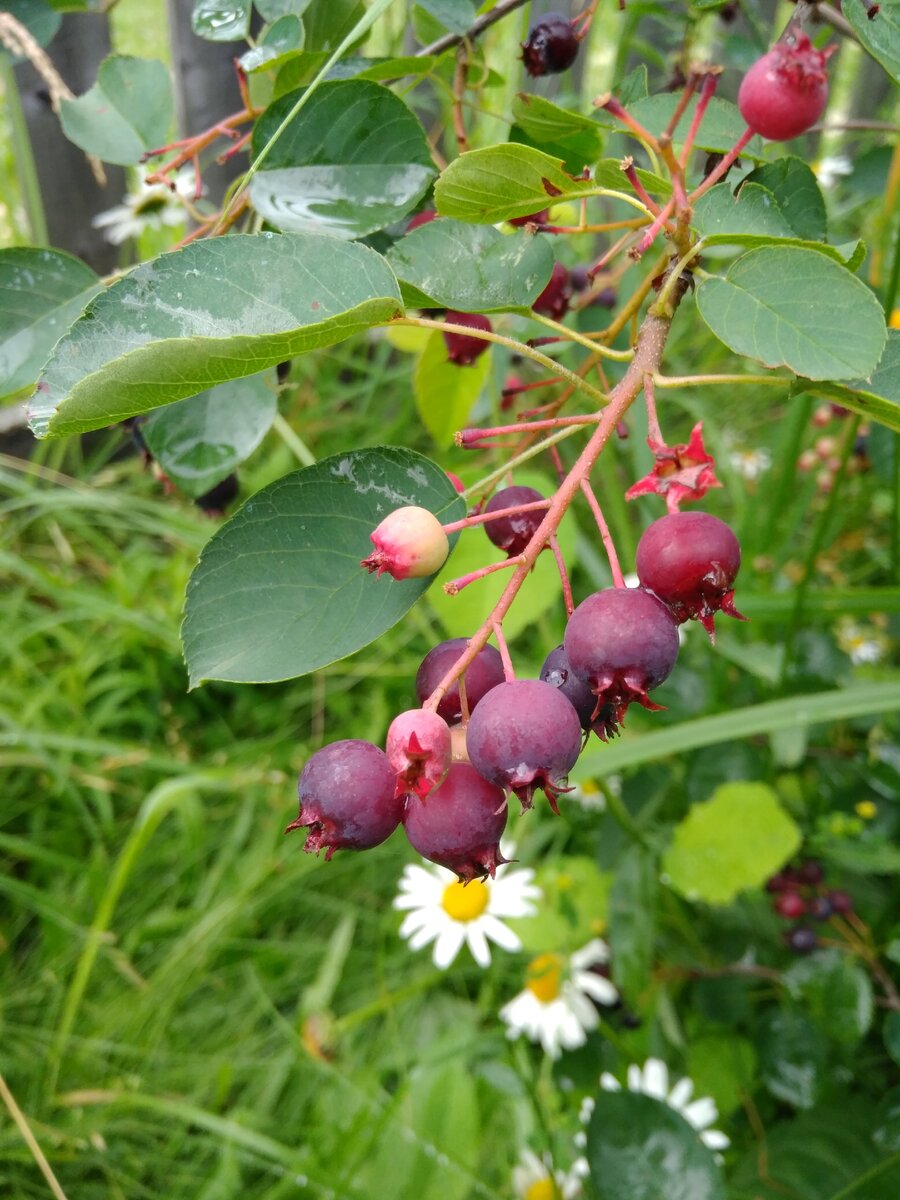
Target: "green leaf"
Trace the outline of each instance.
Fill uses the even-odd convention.
[[[695,141],[696,148],[712,152],[726,152],[734,146],[747,129],[746,123],[733,103],[714,97],[709,103]],[[667,94],[659,94],[636,100],[628,106],[629,114],[656,137],[666,129],[681,99],[680,91]],[[693,118],[698,98],[694,97],[677,124],[673,136],[673,143],[678,146],[683,142]],[[755,135],[741,152],[743,157],[758,160],[764,158],[764,141]],[[600,110],[597,114],[597,122],[607,128],[622,131],[623,125],[606,111]]]
[[[567,110],[542,97],[527,93],[519,93],[513,101],[512,110],[514,120],[527,137],[537,143],[550,143],[564,150],[568,161],[579,160],[583,166],[593,164],[601,155],[606,133],[594,119]]]
[[[836,865],[848,871],[862,875],[895,874],[900,873],[900,847],[884,838],[869,834],[865,837],[857,840],[851,840],[844,838],[815,838],[816,852],[821,854]]]
[[[435,611],[447,637],[470,637],[488,616],[508,583],[510,571],[502,571],[478,580],[451,597],[443,591],[443,584],[477,570],[490,562],[502,560],[502,552],[492,545],[481,530],[473,529],[465,533],[451,560],[440,575],[429,596],[429,602]],[[507,638],[514,638],[548,611],[558,609],[562,600],[562,591],[556,563],[550,550],[544,549],[504,620],[504,632]],[[516,470],[515,484],[533,487],[546,496],[552,495],[557,484],[545,476],[525,470]],[[557,535],[563,558],[571,562],[576,554],[576,528],[570,517],[562,521]]]
[[[133,57],[112,55],[103,60],[98,70],[97,82],[83,95],[75,99],[61,101],[60,118],[63,130],[67,137],[87,153],[95,155],[106,162],[124,165],[135,165],[144,153],[166,142],[173,119],[173,98],[168,70],[162,62]]]
[[[826,390],[828,394],[847,407],[879,422],[892,430],[900,431],[900,330],[889,329],[883,354],[869,380],[857,380],[845,385],[829,385]]]
[[[453,33],[463,33],[472,25],[476,15],[476,9],[471,0],[415,0],[419,5],[436,19],[444,28]]]
[[[42,0],[4,0],[2,10],[8,13],[24,26],[41,47],[48,45],[56,35],[61,25],[62,16]],[[9,52],[0,41],[0,62]],[[18,63],[24,60],[19,56],[11,55],[12,61]]]
[[[31,399],[31,426],[38,438],[98,428],[191,395],[199,389],[252,374],[295,355],[339,342],[402,311],[398,286],[384,259],[366,247],[325,237],[263,233],[200,241],[140,266],[98,295],[57,345]]]
[[[885,347],[886,330],[882,310],[870,288],[843,267],[810,249],[761,247],[742,256],[731,265],[724,277],[707,277],[697,288],[697,307],[709,327],[733,351],[758,360],[771,367],[786,366],[799,375],[815,380],[855,379],[875,371]]]
[[[227,42],[241,40],[247,37],[249,30],[250,12],[252,5],[251,0],[195,0],[191,20],[193,32],[199,37],[214,42]]]
[[[866,7],[861,0],[842,0],[841,9],[863,45],[893,78],[895,82],[900,82],[900,0],[880,0],[878,13],[872,19],[868,18]]]
[[[893,1060],[900,1066],[900,1012],[893,1011],[887,1014],[884,1021],[883,1032],[885,1047]]]
[[[387,260],[400,282],[415,288],[415,296],[410,302],[468,312],[514,311],[527,313],[550,279],[554,263],[554,257],[548,237],[521,231],[507,236],[490,226],[476,226],[448,219],[437,219],[417,227],[395,244],[387,254]]]
[[[284,130],[250,184],[251,199],[258,212],[273,225],[286,231],[317,231],[348,239],[363,237],[403,217],[420,201],[436,174],[424,130],[413,112],[387,88],[367,80],[346,80],[324,84]],[[297,102],[297,92],[277,98],[257,122],[253,137],[254,154],[259,154]]]
[[[658,889],[656,860],[645,847],[633,845],[620,857],[616,867],[609,904],[609,933],[613,979],[629,1003],[634,1005],[648,986],[654,951]]]
[[[478,1160],[482,1122],[478,1101],[478,1090],[470,1065],[458,1057],[413,1069],[409,1089],[411,1124],[419,1143],[416,1167],[409,1178],[403,1193],[421,1200],[464,1200],[471,1195],[473,1178],[457,1168],[464,1167],[474,1170]],[[441,1154],[447,1157],[456,1169],[448,1170],[445,1162],[440,1161]],[[431,1155],[420,1152],[426,1146],[437,1151]]]
[[[721,1115],[726,1116],[740,1107],[744,1096],[752,1093],[758,1065],[757,1055],[752,1042],[731,1031],[720,1033],[713,1033],[692,1039],[688,1048],[689,1075],[693,1082],[695,1096],[712,1096]]]
[[[812,1108],[823,1088],[827,1054],[827,1046],[821,1035],[807,1018],[788,1008],[769,1013],[762,1024],[758,1041],[762,1077],[766,1087],[776,1098],[799,1108]]]
[[[305,38],[305,29],[299,17],[292,15],[287,15],[277,19],[265,33],[259,44],[241,56],[239,60],[241,68],[248,74],[263,70],[273,70],[280,67],[303,50]]]
[[[590,858],[566,854],[564,861],[546,862],[536,869],[535,881],[543,893],[540,904],[534,916],[512,919],[508,922],[520,937],[526,950],[535,955],[549,951],[574,952],[604,931],[607,919],[612,876],[599,870],[595,862]]]
[[[255,0],[254,6],[262,18],[269,23],[273,23],[285,16],[290,15],[301,17],[310,4],[310,0]]]
[[[806,163],[794,156],[785,156],[772,162],[762,164],[745,177],[744,183],[758,184],[772,193],[783,215],[797,236],[807,241],[824,241],[827,233],[827,224],[825,203],[814,173]]]
[[[794,998],[801,1002],[805,1014],[831,1041],[854,1045],[869,1031],[873,1016],[873,996],[870,978],[864,969],[850,960],[845,953],[836,949],[828,949],[797,961],[784,973],[783,980]]]
[[[719,787],[709,801],[694,805],[675,829],[673,839],[663,857],[663,871],[672,887],[688,899],[718,905],[729,905],[741,891],[760,886],[791,857],[801,843],[800,831],[792,819],[781,807],[774,791],[762,783],[733,782]]]
[[[210,678],[240,682],[271,682],[306,674],[354,653],[393,626],[431,584],[431,578],[397,581],[367,573],[359,564],[371,551],[370,533],[392,509],[410,504],[426,507],[448,522],[463,517],[466,508],[443,470],[423,456],[401,448],[383,447],[340,454],[285,476],[254,495],[208,542],[188,583],[182,639],[192,687]]]
[[[440,331],[434,329],[428,339],[423,352],[417,363],[414,376],[414,390],[417,408],[425,426],[437,445],[444,448],[453,444],[454,433],[463,427],[489,376],[491,360],[490,353],[482,354],[472,365],[458,366],[448,360],[446,343]]]
[[[701,197],[695,205],[692,224],[707,245],[733,245],[760,246],[776,243],[803,247],[825,255],[852,269],[864,258],[865,249],[861,242],[850,243],[847,258],[840,248],[818,241],[809,241],[799,238],[780,207],[774,194],[760,184],[744,182],[735,196],[727,184],[717,184]]]
[[[597,1200],[725,1200],[725,1192],[718,1167],[712,1153],[685,1119],[665,1103],[650,1096],[623,1090],[616,1092],[599,1091],[587,1131],[586,1155],[589,1163],[591,1184]]]
[[[436,209],[442,215],[479,224],[494,224],[502,220],[529,215],[545,208],[548,204],[578,199],[593,192],[596,186],[592,181],[577,179],[564,171],[560,161],[531,147],[517,144],[506,144],[470,151],[451,162],[438,179],[434,191]]]
[[[304,24],[306,31],[306,45],[309,50],[331,51],[337,48],[366,14],[366,7],[357,0],[312,0],[304,12]]]
[[[22,398],[32,389],[40,371],[58,340],[102,285],[94,271],[75,257],[57,250],[23,247],[0,250],[0,402]]]
[[[175,484],[192,497],[200,496],[229,474],[254,451],[271,426],[277,412],[277,401],[274,374],[264,373],[242,379],[232,380],[197,395],[156,410],[142,426],[142,432],[149,449],[166,474]]]

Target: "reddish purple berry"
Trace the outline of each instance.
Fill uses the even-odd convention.
[[[297,819],[287,826],[285,832],[304,826],[309,828],[304,850],[311,853],[326,848],[326,862],[337,849],[367,849],[378,845],[387,839],[400,822],[404,804],[403,797],[395,795],[395,776],[386,754],[369,742],[352,739],[331,743],[315,753],[307,762],[300,774],[298,784],[300,810]]]
[[[808,927],[798,925],[785,934],[785,942],[792,951],[799,954],[807,954],[813,951],[818,945],[818,939],[815,931]]]
[[[636,556],[636,568],[641,584],[666,604],[679,624],[691,618],[697,618],[714,641],[714,615],[718,610],[739,619],[744,619],[734,606],[734,583],[741,562],[740,547],[735,535],[726,523],[708,513],[694,511],[669,513],[651,524],[639,540]]]
[[[391,512],[370,535],[375,550],[359,564],[379,576],[387,572],[395,579],[420,578],[433,574],[441,568],[449,553],[448,538],[438,518],[427,509],[417,506],[405,506]]]
[[[485,532],[492,543],[512,557],[523,552],[546,515],[546,508],[501,517],[484,523]],[[512,486],[495,493],[483,511],[489,513],[546,500],[544,496],[536,489],[524,486]]]
[[[490,343],[486,340],[478,337],[445,330],[443,336],[447,349],[449,361],[459,366],[472,365],[488,348]],[[491,323],[483,314],[472,314],[448,310],[445,314],[445,319],[448,323],[489,332],[493,331]]]
[[[549,282],[533,303],[533,310],[555,320],[560,320],[568,310],[573,291],[568,270],[561,263],[555,262]]]
[[[406,711],[395,718],[388,731],[386,749],[389,762],[396,779],[396,793],[401,796],[413,794],[424,800],[443,780],[451,764],[451,744],[450,729],[444,720],[434,712],[420,708]]]
[[[486,780],[468,763],[453,763],[440,787],[423,803],[409,804],[402,820],[411,845],[424,857],[455,872],[463,882],[494,875],[497,867],[505,861],[499,850],[499,842],[506,826],[508,813],[503,791]]]
[[[602,704],[598,715],[594,718],[594,713],[597,706],[597,699],[589,685],[575,674],[566,656],[564,646],[561,644],[549,653],[541,669],[539,678],[562,692],[574,707],[583,730],[588,733],[593,729],[602,740],[606,740],[609,724],[615,724],[615,713],[611,704]]]
[[[509,219],[509,224],[516,227],[521,227],[530,224],[535,224],[540,225],[546,223],[549,217],[549,210],[545,209],[528,215]]]
[[[737,103],[742,116],[752,129],[766,139],[783,141],[796,137],[814,125],[825,108],[828,92],[828,82],[825,66],[834,48],[829,47],[822,51],[815,49],[806,35],[801,34],[778,43],[750,67],[740,86]]]
[[[810,916],[819,921],[824,921],[829,919],[833,914],[833,907],[827,896],[820,895],[811,898],[808,904],[808,911]]]
[[[805,914],[807,910],[806,901],[795,891],[784,891],[773,901],[773,908],[781,916],[790,919],[795,919]]]
[[[773,894],[777,894],[787,890],[792,886],[785,873],[786,872],[778,872],[770,877],[765,886],[766,891]]]
[[[804,884],[809,885],[816,885],[822,882],[824,875],[824,870],[822,864],[817,860],[813,859],[809,859],[802,862],[797,870],[800,881]]]
[[[581,725],[574,707],[561,691],[539,680],[521,680],[501,683],[485,696],[470,720],[467,733],[467,748],[472,765],[489,781],[519,796],[523,810],[533,807],[533,794],[539,787],[544,790],[554,812],[558,812],[557,797],[565,788],[567,774],[577,759],[582,746]]]
[[[577,57],[579,41],[569,20],[560,13],[550,12],[539,18],[531,28],[526,41],[522,44],[523,60],[527,73],[533,77],[559,73],[569,68]]]
[[[827,898],[829,902],[833,913],[846,914],[853,911],[853,900],[849,893],[841,889],[832,889],[827,894]]]
[[[677,659],[679,642],[676,625],[668,608],[652,594],[640,588],[609,588],[588,596],[575,610],[567,624],[564,641],[565,652],[575,673],[590,685],[597,699],[597,713],[603,703],[612,705],[614,715],[607,728],[607,733],[615,733],[632,702],[636,701],[646,708],[656,710],[660,707],[649,699],[648,693],[668,677]]]
[[[418,669],[415,682],[416,692],[420,703],[424,703],[466,649],[469,640],[465,638],[453,638],[438,644],[424,658]],[[495,647],[486,644],[478,653],[466,670],[464,677],[467,703],[470,714],[486,693],[505,679],[501,655]],[[440,700],[435,712],[451,725],[462,720],[462,709],[459,682],[455,681]]]
[[[437,212],[432,209],[427,209],[413,215],[409,221],[406,228],[407,233],[438,218]]]

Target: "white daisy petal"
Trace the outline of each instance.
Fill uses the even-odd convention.
[[[502,948],[510,952],[515,952],[521,949],[521,940],[518,935],[491,915],[485,914],[482,920],[482,927],[485,935]]]
[[[600,1078],[600,1084],[603,1089],[609,1091],[617,1091],[621,1090],[621,1083],[610,1073],[604,1071]],[[593,1110],[593,1104],[591,1110]]]
[[[421,928],[411,935],[409,939],[409,946],[411,950],[415,951],[420,949],[439,936],[438,931],[433,927],[429,925]]]
[[[604,977],[583,972],[577,975],[576,982],[582,990],[601,1004],[608,1006],[617,1004],[620,995],[614,984]]]
[[[715,1151],[726,1149],[730,1144],[730,1140],[725,1134],[718,1130],[709,1129],[700,1132],[701,1141],[709,1148]]]
[[[689,1103],[693,1090],[693,1084],[689,1077],[685,1077],[675,1083],[668,1097],[668,1102],[671,1107],[677,1111],[682,1111],[685,1106]]]
[[[644,1093],[656,1099],[666,1101],[669,1083],[667,1066],[660,1059],[650,1058],[645,1064],[643,1072],[643,1089]]]
[[[483,968],[490,966],[491,954],[483,928],[477,923],[471,923],[464,932],[464,937],[475,960]]]
[[[710,1097],[701,1097],[685,1107],[682,1114],[695,1129],[702,1130],[713,1124],[718,1116],[716,1105]]]
[[[641,1068],[636,1064],[629,1064],[627,1074],[627,1086],[629,1091],[636,1092],[643,1092],[643,1078]]]
[[[436,939],[433,954],[433,959],[435,966],[442,970],[448,968],[459,952],[466,937],[464,929],[458,925],[451,925],[442,930]]]
[[[627,1086],[629,1091],[645,1094],[663,1102],[682,1115],[697,1132],[704,1144],[714,1151],[725,1149],[731,1144],[728,1138],[722,1131],[709,1128],[718,1118],[718,1111],[713,1098],[701,1097],[689,1102],[694,1088],[693,1082],[688,1078],[677,1080],[669,1090],[669,1073],[667,1065],[661,1059],[649,1058],[642,1068],[637,1064],[629,1064],[627,1071]],[[609,1091],[619,1090],[620,1084],[609,1072],[603,1072],[599,1082],[601,1089]],[[583,1125],[589,1120],[594,1107],[583,1104],[580,1115]]]

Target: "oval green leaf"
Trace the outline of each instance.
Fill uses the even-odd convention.
[[[650,1096],[623,1090],[617,1092],[599,1091],[587,1131],[587,1155],[593,1192],[598,1200],[725,1200],[725,1191],[715,1158],[686,1119],[665,1103]]]
[[[30,404],[31,427],[37,436],[60,435],[101,427],[197,393],[199,389],[252,374],[298,354],[336,343],[402,312],[398,284],[383,258],[365,247],[311,235],[263,233],[200,241],[140,266],[98,296],[55,348]]]
[[[553,203],[579,199],[596,191],[596,184],[590,180],[577,179],[565,171],[560,160],[528,146],[510,143],[471,151],[454,160],[439,177],[434,190],[436,208],[441,215],[478,224],[494,224],[502,220],[529,215]]]
[[[842,0],[842,11],[865,48],[878,61],[896,82],[900,82],[900,0],[880,0],[877,14],[870,20],[866,5],[859,0]]]
[[[29,392],[55,344],[102,285],[94,271],[75,257],[57,250],[22,247],[0,251],[0,401],[17,399]]]
[[[169,134],[174,112],[171,86],[168,70],[162,62],[126,56],[109,56],[100,64],[96,83],[83,95],[75,99],[61,101],[60,118],[63,130],[67,137],[87,153],[95,155],[106,162],[124,165],[136,164],[144,153],[165,143]]]
[[[272,682],[306,674],[355,652],[391,628],[429,586],[432,578],[399,581],[368,574],[359,564],[371,551],[370,533],[392,509],[411,504],[427,507],[448,522],[465,516],[465,506],[444,471],[425,457],[401,448],[381,447],[337,455],[283,477],[251,497],[206,545],[188,584],[182,638],[192,687],[209,678],[241,682]]]
[[[883,313],[877,299],[864,283],[839,264],[810,249],[793,247],[775,248],[766,246],[746,253],[730,266],[725,276],[706,278],[697,289],[697,304],[702,317],[717,336],[735,352],[758,360],[771,367],[786,366],[797,374],[813,380],[844,380],[867,376],[877,367],[885,345],[886,331]]]
[[[275,375],[269,372],[227,382],[194,396],[160,408],[150,415],[142,426],[143,436],[153,456],[171,480],[191,497],[199,497],[228,475],[255,450],[271,426],[277,412]]]
[[[694,143],[697,148],[711,152],[726,152],[731,149],[748,128],[736,105],[715,96],[708,104]],[[657,137],[667,128],[681,100],[681,94],[659,94],[638,99],[629,105],[629,114]],[[696,95],[679,119],[673,134],[673,143],[677,146],[682,144],[693,120],[698,101]],[[741,152],[743,157],[758,160],[764,158],[764,141],[755,135]],[[610,114],[601,110],[597,115],[597,122],[604,127],[621,131],[622,125]]]
[[[842,386],[836,385],[827,389],[841,404],[896,431],[900,431],[900,330],[890,329],[884,351],[876,369],[868,380],[857,380]]]
[[[827,233],[827,221],[825,203],[815,175],[811,168],[799,158],[788,155],[758,167],[746,177],[745,183],[757,183],[772,193],[783,215],[799,238],[814,241],[824,241]]]
[[[367,80],[345,80],[323,84],[274,143],[262,167],[249,184],[252,202],[259,213],[274,226],[287,231],[317,231],[348,239],[360,238],[404,217],[422,197],[436,174],[424,130],[414,113],[387,88]],[[297,103],[299,93],[293,92],[276,99],[256,124],[253,141],[254,151],[258,155]]]
[[[449,219],[436,219],[413,230],[392,247],[386,257],[401,284],[415,288],[415,302],[467,312],[528,311],[548,282],[554,265],[554,256],[547,237],[521,231],[506,236],[490,226],[477,226]]]
[[[216,42],[227,42],[241,40],[247,37],[249,30],[250,12],[252,5],[251,0],[195,0],[191,21],[193,32],[203,39]]]
[[[490,352],[481,355],[474,363],[464,366],[455,365],[449,361],[446,344],[440,331],[435,330],[429,336],[415,369],[414,386],[416,405],[423,422],[437,445],[446,447],[452,444],[454,433],[464,425],[487,380],[490,371],[491,357]]]

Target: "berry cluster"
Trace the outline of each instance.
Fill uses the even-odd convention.
[[[824,884],[824,868],[819,860],[807,859],[797,866],[787,868],[773,875],[766,884],[766,890],[773,895],[772,907],[778,915],[794,923],[784,936],[787,946],[796,953],[809,953],[818,946],[819,940],[815,930],[802,919],[824,922],[835,915],[846,915],[853,911],[852,897],[844,890],[827,888]]]
[[[613,586],[590,595],[570,613],[563,643],[550,652],[537,679],[514,679],[508,658],[487,644],[460,670],[469,642],[455,638],[433,647],[419,666],[414,686],[421,707],[399,714],[388,729],[385,751],[364,741],[346,740],[324,747],[305,764],[299,782],[300,814],[288,828],[308,827],[306,850],[364,849],[380,844],[401,823],[412,846],[425,857],[456,872],[463,882],[493,874],[503,860],[498,846],[507,822],[509,796],[515,794],[525,811],[533,806],[535,792],[542,789],[555,813],[568,776],[592,730],[604,739],[617,732],[631,703],[657,710],[649,695],[672,672],[679,650],[678,624],[697,618],[712,636],[714,614],[720,610],[737,617],[732,593],[740,562],[739,542],[726,524],[711,514],[674,512],[652,523],[637,546],[638,587]],[[407,507],[390,514],[371,535],[375,550],[361,565],[398,579],[434,573],[447,555],[447,532],[428,510]],[[515,560],[532,543],[550,503],[533,488],[513,486],[501,490],[470,521],[482,524],[491,543]]]

